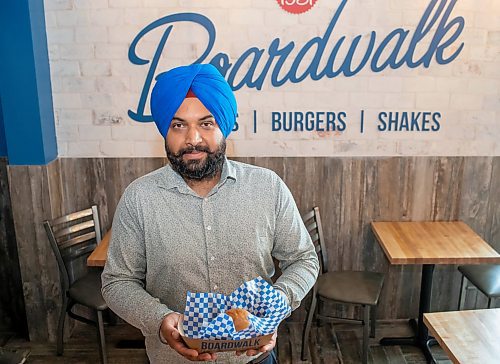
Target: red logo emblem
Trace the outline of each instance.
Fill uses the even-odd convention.
[[[313,7],[317,0],[277,0],[277,1],[281,8],[290,13],[295,14],[300,14],[305,12],[309,10]]]

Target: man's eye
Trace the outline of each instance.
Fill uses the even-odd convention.
[[[172,123],[171,127],[175,129],[176,128],[181,128],[182,126],[182,124],[180,123]]]
[[[214,122],[212,121],[204,121],[202,124],[202,126],[206,127],[210,127],[213,126]]]

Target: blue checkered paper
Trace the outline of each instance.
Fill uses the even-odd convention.
[[[262,278],[258,277],[250,281],[244,283],[229,296],[215,293],[194,293],[188,291],[184,316],[183,327],[184,333],[188,338],[205,339],[223,339],[234,340],[247,339],[270,334],[276,331],[281,321],[289,315],[291,310],[284,297]],[[224,312],[232,308],[245,308],[249,313],[248,318],[251,325],[246,329],[236,332],[232,319]]]

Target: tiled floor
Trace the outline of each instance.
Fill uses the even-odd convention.
[[[360,363],[361,339],[361,326],[344,324],[333,326],[325,323],[322,327],[313,327],[311,335],[309,360],[304,362],[300,360],[302,325],[298,323],[291,323],[285,322],[280,327],[278,345],[279,360],[281,364],[293,363],[332,364],[338,363],[351,364]],[[55,355],[55,344],[31,343],[6,334],[0,337],[3,352],[17,352],[30,351],[26,363],[69,364],[99,363],[99,356],[96,335],[93,327],[78,323],[72,336],[65,346],[64,356],[59,357]],[[396,322],[379,322],[377,326],[377,339],[371,339],[370,348],[369,363],[376,364],[424,364],[425,360],[418,348],[407,346],[383,347],[377,344],[380,337],[406,335],[411,332],[405,321]],[[148,362],[144,348],[119,347],[125,339],[127,344],[133,344],[135,339],[141,341],[141,333],[131,326],[124,324],[106,327],[108,358],[110,364],[144,364]],[[433,351],[440,364],[451,363],[439,347],[434,347]]]

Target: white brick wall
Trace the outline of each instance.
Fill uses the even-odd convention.
[[[434,59],[429,67],[387,69],[376,74],[367,66],[354,77],[340,76],[313,81],[309,77],[297,84],[288,83],[278,88],[271,85],[270,76],[276,62],[271,67],[262,90],[242,88],[237,91],[240,129],[228,140],[228,154],[235,156],[292,156],[435,155],[500,155],[500,149],[500,5],[499,1],[458,1],[451,15],[465,17],[465,28],[459,39],[465,45],[459,57],[449,65],[438,65]],[[284,12],[274,0],[44,0],[59,155],[70,157],[135,157],[164,156],[164,144],[153,123],[139,123],[129,118],[128,109],[135,112],[150,64],[134,65],[127,59],[131,42],[142,29],[159,18],[176,13],[193,12],[205,15],[215,26],[217,34],[214,46],[206,62],[219,52],[228,54],[232,65],[250,46],[263,49],[264,53],[254,78],[258,75],[268,57],[267,49],[273,39],[280,38],[280,48],[293,41],[295,45],[279,76],[287,72],[304,43],[317,36],[322,38],[339,1],[318,0],[310,11],[297,15]],[[348,2],[327,44],[319,69],[323,68],[333,47],[342,35],[346,37],[334,64],[339,68],[353,38],[358,35],[364,36],[354,55],[353,66],[357,66],[365,52],[371,30],[377,31],[376,47],[390,31],[400,27],[411,31],[402,48],[406,50],[413,32],[430,0],[365,0]],[[272,111],[347,111],[347,129],[342,132],[271,132],[271,115]],[[179,65],[193,63],[203,52],[207,44],[206,31],[199,26],[182,22],[174,26],[155,74]],[[440,132],[381,132],[377,130],[378,116],[381,111],[396,112],[428,111],[441,113]],[[164,25],[146,35],[137,47],[138,56],[150,60],[165,29]],[[424,54],[433,37],[427,36],[418,47],[414,59]],[[304,58],[303,71],[317,50],[313,46]],[[240,81],[252,60],[248,59],[235,78]],[[360,111],[365,110],[364,133],[360,133]],[[258,133],[253,132],[254,109],[258,116]],[[445,54],[449,55],[459,45],[457,41]]]

